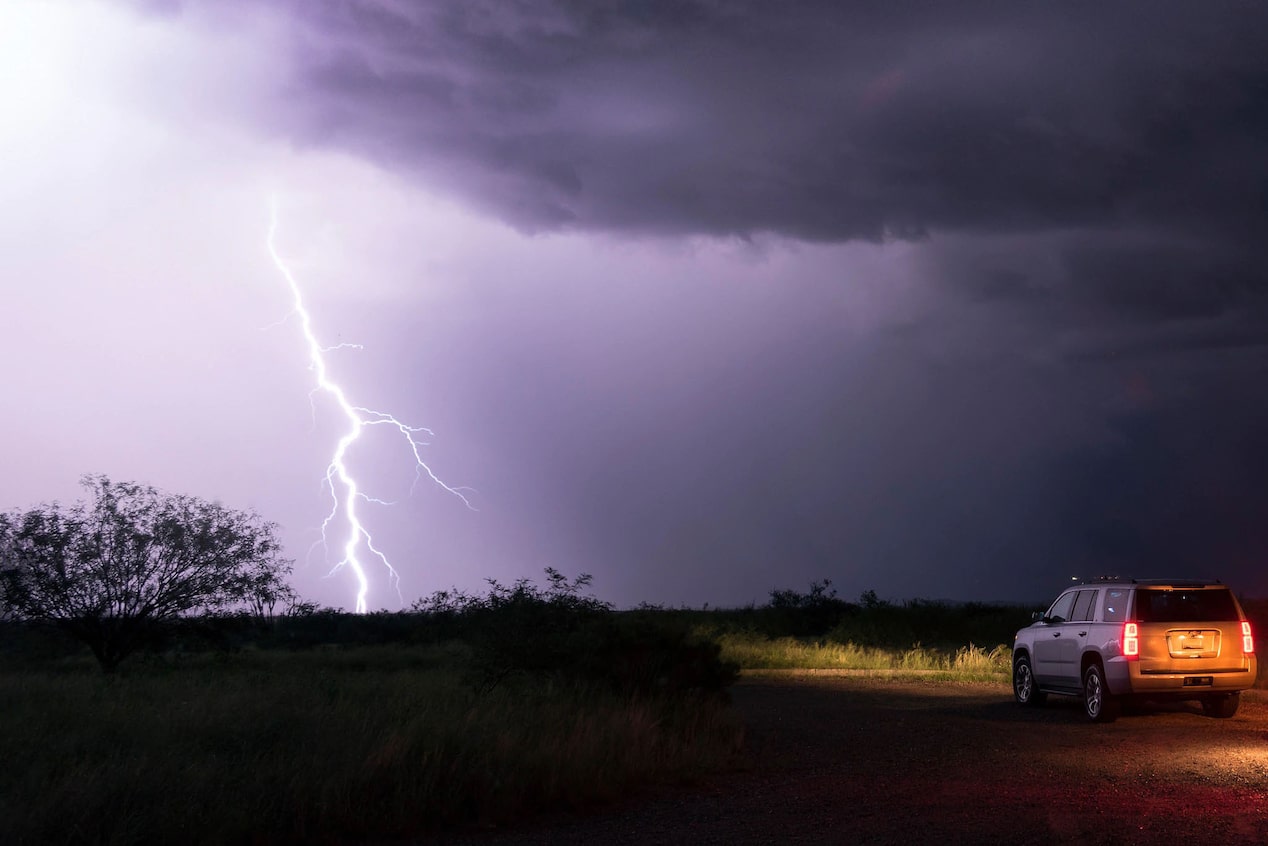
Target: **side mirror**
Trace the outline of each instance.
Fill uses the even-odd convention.
[[[1032,621],[1046,621],[1044,614],[1046,613],[1043,611],[1033,611],[1031,617]]]

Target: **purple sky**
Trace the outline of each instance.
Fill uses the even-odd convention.
[[[354,455],[370,493],[397,504],[364,507],[365,520],[400,571],[404,604],[440,588],[540,577],[543,567],[593,574],[596,594],[619,603],[740,605],[826,577],[849,599],[870,588],[887,598],[1045,599],[1074,575],[1219,576],[1251,596],[1268,592],[1268,11],[1256,3],[875,4],[693,0],[377,0],[149,2],[7,0],[0,8],[0,343],[3,354],[0,509],[79,497],[78,476],[95,471],[255,509],[280,524],[305,597],[350,608],[355,591],[346,573],[324,578],[339,553],[309,550],[328,505],[322,471],[343,424],[313,386],[286,288],[266,250],[270,196],[279,198],[278,245],[301,283],[322,341],[365,345],[329,353],[332,372],[354,401],[435,430],[424,457],[449,484],[474,487],[475,512],[435,486],[410,492],[409,456],[376,432]],[[381,570],[371,569],[370,607],[402,607]]]

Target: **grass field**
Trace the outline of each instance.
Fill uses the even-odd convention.
[[[855,670],[903,679],[1007,682],[1011,671],[1011,633],[1029,618],[1029,607],[920,602],[891,605],[866,595],[855,605],[813,585],[810,593],[775,592],[770,606],[715,610],[643,608],[621,613],[555,582],[546,592],[520,584],[408,612],[350,615],[326,610],[261,627],[236,621],[197,620],[105,676],[82,646],[38,627],[0,626],[0,786],[0,843],[274,843],[384,839],[486,824],[510,825],[554,809],[583,808],[627,796],[648,785],[696,779],[736,765],[742,756],[743,728],[725,704],[734,670]]]
[[[453,668],[452,656],[431,648],[392,647],[200,656],[171,666],[150,662],[108,678],[86,660],[63,662],[44,670],[0,670],[0,840],[6,843],[310,842],[331,836],[391,837],[452,826],[513,821],[548,809],[603,803],[655,781],[687,779],[729,764],[741,744],[742,730],[719,699],[624,696],[601,690],[526,678],[478,696]]]

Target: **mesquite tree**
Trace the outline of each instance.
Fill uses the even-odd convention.
[[[55,503],[0,515],[0,603],[19,618],[53,623],[90,647],[104,671],[111,672],[128,655],[147,643],[163,623],[183,615],[239,608],[260,611],[294,595],[284,580],[292,564],[281,556],[274,526],[253,512],[235,510],[191,496],[165,493],[148,486],[89,475],[80,481],[91,497],[68,507]]]

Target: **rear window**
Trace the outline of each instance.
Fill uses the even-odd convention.
[[[1135,610],[1135,619],[1140,622],[1211,622],[1236,620],[1239,616],[1230,591],[1225,589],[1182,590],[1138,589],[1136,593]]]

